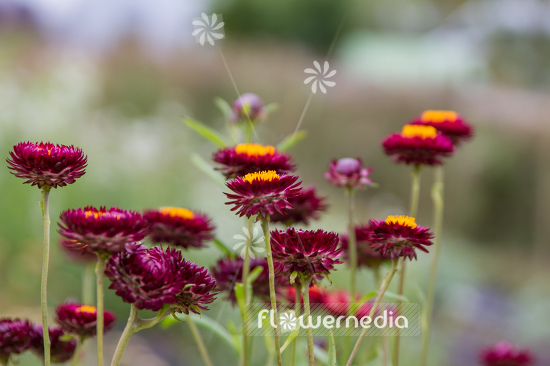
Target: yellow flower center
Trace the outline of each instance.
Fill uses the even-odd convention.
[[[391,215],[387,217],[386,222],[388,224],[395,223],[403,226],[407,226],[413,228],[413,229],[417,227],[417,225],[415,222],[415,218],[403,215],[400,215],[394,216]]]
[[[194,217],[194,213],[188,209],[175,207],[164,207],[159,209],[159,212],[165,215],[167,215],[173,217],[177,217],[185,219],[193,219]]]
[[[458,115],[455,111],[445,110],[427,110],[422,113],[421,118],[422,121],[425,122],[440,123],[445,121],[454,122],[458,119]]]
[[[420,137],[424,139],[427,138],[433,138],[437,136],[437,129],[431,126],[415,125],[405,125],[402,130],[401,135],[405,137]]]
[[[258,156],[273,155],[275,152],[275,148],[269,145],[265,146],[260,144],[252,143],[248,144],[240,144],[235,147],[235,152],[239,154],[245,154],[248,156]]]
[[[84,305],[76,308],[76,312],[92,314],[96,314],[97,312],[97,311],[96,307],[88,305]]]
[[[108,214],[109,213],[105,212],[89,211],[91,210],[87,211],[85,211],[85,217],[88,218],[92,216],[95,218],[93,219],[97,219],[100,217],[107,216]],[[117,220],[120,220],[120,216],[118,214],[114,214]],[[113,215],[112,213],[109,214]]]
[[[247,182],[251,183],[256,180],[261,181],[267,181],[278,180],[280,177],[275,171],[271,170],[270,171],[266,171],[256,172],[247,174],[242,178]]]

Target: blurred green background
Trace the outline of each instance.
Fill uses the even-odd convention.
[[[208,160],[215,149],[180,123],[185,114],[223,131],[225,122],[213,102],[216,95],[232,102],[237,96],[231,77],[240,93],[253,92],[280,108],[258,127],[259,142],[275,144],[293,131],[304,112],[302,126],[309,136],[291,151],[304,184],[315,184],[328,201],[330,210],[311,227],[344,232],[346,217],[345,194],[327,183],[322,176],[332,158],[360,156],[373,169],[372,178],[380,187],[357,194],[358,222],[407,211],[411,169],[393,164],[382,152],[380,141],[426,109],[454,109],[475,126],[475,138],[462,146],[446,164],[445,236],[437,288],[431,365],[457,366],[476,365],[479,349],[503,339],[531,348],[541,366],[550,364],[548,313],[550,307],[549,278],[550,196],[550,67],[550,6],[538,0],[404,1],[367,2],[356,0],[221,0],[205,3],[195,0],[65,2],[40,0],[9,0],[0,3],[0,150],[7,159],[11,147],[20,141],[46,141],[78,145],[89,157],[87,173],[73,185],[51,192],[53,242],[49,294],[51,310],[64,299],[80,299],[82,267],[66,259],[57,244],[57,218],[63,209],[87,205],[105,205],[137,210],[170,205],[204,211],[214,217],[218,236],[228,244],[237,244],[232,236],[241,232],[242,222],[225,207],[223,189],[190,163],[191,154],[198,153]],[[38,321],[42,231],[38,189],[23,184],[5,169],[0,169],[0,316],[20,316]],[[150,329],[134,337],[126,354],[127,365],[196,365],[201,363],[187,327],[178,325],[168,330]],[[226,38],[213,47],[196,44],[191,23],[202,12],[223,14]],[[311,97],[303,70],[324,59],[337,70],[335,87]],[[422,254],[410,267],[406,296],[419,303],[426,286],[431,255]],[[119,316],[116,329],[108,335],[108,360],[130,309],[108,290],[105,305]],[[423,170],[419,222],[430,226],[433,217],[429,193],[433,171]],[[237,364],[233,354],[209,334],[205,334],[215,364]],[[402,365],[418,365],[420,336],[403,340]],[[225,322],[238,319],[236,310],[218,300],[207,315]],[[212,247],[188,253],[188,258],[210,267],[221,254]],[[334,276],[334,288],[346,287],[348,273],[343,266]],[[373,291],[371,274],[362,271],[361,292]],[[19,365],[39,365],[32,355],[21,356]],[[256,362],[263,364],[262,347],[257,347]]]

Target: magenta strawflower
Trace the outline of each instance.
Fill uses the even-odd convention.
[[[83,337],[92,337],[96,335],[97,315],[97,310],[95,306],[72,303],[63,303],[56,308],[56,322],[66,333],[73,334]],[[114,327],[116,318],[114,314],[108,311],[104,311],[104,333],[108,331]]]
[[[116,294],[125,302],[133,304],[136,308],[157,311],[163,308],[165,304],[172,305],[174,311],[189,313],[189,311],[198,313],[202,310],[209,310],[205,305],[214,301],[215,297],[214,289],[216,285],[213,277],[202,267],[183,258],[180,250],[173,248],[163,249],[159,247],[148,249],[142,245],[130,246],[128,251],[122,252],[112,257],[107,264],[105,275],[111,279],[111,284],[109,288],[115,290]]]
[[[299,195],[288,199],[288,201],[292,208],[288,209],[283,213],[275,212],[270,218],[270,222],[280,222],[288,226],[301,223],[301,224],[308,225],[311,220],[319,220],[319,213],[325,211],[327,207],[325,203],[325,197],[317,195],[315,187],[311,186],[302,190]]]
[[[104,206],[98,209],[87,205],[84,209],[80,208],[67,210],[60,214],[59,233],[67,239],[66,243],[74,243],[74,248],[79,249],[85,248],[88,251],[103,257],[107,257],[113,254],[123,251],[125,245],[142,240],[148,234],[148,225],[140,213],[132,211],[124,210],[114,207],[107,209]]]
[[[82,248],[73,241],[61,237],[59,241],[61,247],[66,256],[71,260],[77,262],[84,264],[89,264],[97,262],[97,255],[92,252],[86,250],[86,248]]]
[[[258,95],[251,93],[245,93],[240,96],[232,105],[232,112],[229,119],[231,123],[241,122],[245,122],[250,121],[254,123],[262,120],[267,114],[262,100]]]
[[[231,201],[225,203],[234,206],[230,211],[237,211],[238,216],[243,216],[250,217],[257,214],[265,219],[269,215],[276,213],[284,213],[285,210],[292,208],[288,200],[300,194],[301,189],[299,181],[297,184],[298,176],[284,175],[279,176],[275,171],[262,171],[248,174],[243,177],[238,177],[227,182],[226,185],[234,193],[224,193]]]
[[[369,220],[369,239],[371,248],[379,252],[384,256],[392,259],[400,257],[412,259],[416,259],[416,248],[427,253],[428,251],[425,247],[433,244],[431,240],[434,236],[430,231],[428,227],[417,226],[414,218],[406,216],[389,216],[385,221],[379,220]]]
[[[32,345],[32,340],[31,336],[32,330],[32,324],[27,320],[4,318],[0,318],[0,362],[7,363],[11,355],[19,354],[29,349]]]
[[[216,228],[211,224],[211,220],[208,216],[182,208],[170,207],[164,207],[157,210],[146,210],[143,215],[149,226],[149,238],[154,243],[165,243],[184,248],[196,247],[197,248],[203,247],[207,241],[214,239],[213,230]]]
[[[278,174],[292,173],[296,168],[289,155],[277,151],[274,147],[269,145],[265,146],[260,144],[252,143],[240,144],[234,147],[223,148],[214,153],[213,160],[220,164],[216,169],[222,172],[226,179],[230,179],[259,171],[273,170]]]
[[[502,341],[491,347],[484,349],[480,354],[480,360],[484,366],[529,366],[533,364],[533,357],[529,351],[530,350],[522,349],[506,341]]]
[[[61,327],[49,327],[48,331],[51,344],[51,363],[64,363],[68,361],[73,357],[77,344],[77,338],[64,339],[65,333]],[[32,350],[34,354],[41,358],[44,357],[43,331],[41,325],[35,324],[32,327]]]
[[[426,125],[434,127],[446,136],[450,138],[455,146],[457,146],[463,141],[469,139],[473,136],[473,128],[457,113],[453,111],[441,110],[428,110],[423,112],[421,116],[412,121],[410,124],[419,125]]]
[[[87,165],[87,157],[83,154],[82,150],[76,147],[42,142],[38,143],[26,142],[21,142],[13,147],[13,151],[9,152],[11,159],[6,159],[12,174],[20,178],[26,179],[25,183],[30,183],[41,188],[45,186],[53,188],[62,187],[73,183],[85,173],[85,169]]]
[[[370,229],[368,225],[357,225],[355,228],[357,251],[357,264],[359,267],[363,267],[375,269],[379,268],[382,264],[391,262],[391,258],[388,255],[384,256],[381,252],[371,248],[369,240],[370,236]],[[346,234],[340,236],[341,244],[343,251],[343,258],[349,263],[349,236]]]
[[[454,147],[451,139],[438,132],[433,126],[409,125],[405,125],[401,133],[392,134],[385,139],[382,144],[386,154],[392,156],[395,162],[401,162],[406,164],[435,166],[442,164],[441,158],[450,156],[454,151]]]
[[[372,180],[368,177],[373,168],[364,168],[361,158],[343,158],[341,159],[332,161],[329,166],[329,171],[324,173],[325,177],[330,183],[340,187],[357,188],[364,188],[373,184]]]
[[[271,246],[274,264],[276,265],[276,271],[289,278],[294,272],[308,276],[323,275],[327,275],[334,269],[334,265],[342,263],[339,259],[341,255],[342,250],[339,246],[339,238],[337,234],[320,230],[297,230],[293,228],[289,228],[285,231],[275,230],[271,232]]]

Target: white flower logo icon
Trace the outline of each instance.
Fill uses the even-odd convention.
[[[282,313],[279,318],[280,322],[279,323],[282,328],[282,332],[291,331],[296,329],[297,325],[297,319],[295,316],[294,312],[290,311],[285,311],[287,312]]]
[[[328,90],[324,87],[333,87],[336,83],[333,81],[327,80],[335,75],[337,71],[335,70],[330,70],[330,66],[327,60],[324,62],[323,69],[318,61],[313,62],[315,69],[311,68],[307,68],[303,71],[307,74],[313,74],[313,76],[309,76],[304,80],[304,84],[308,84],[312,81],[311,88],[313,94],[316,94],[318,87],[322,93],[326,94]]]
[[[225,36],[223,31],[224,23],[221,14],[216,14],[214,13],[209,16],[203,12],[200,18],[195,18],[192,23],[194,28],[192,35],[196,37],[197,42],[203,45],[207,42],[211,45],[214,46],[216,40],[223,39]]]
[[[260,237],[258,227],[254,227],[251,234],[247,227],[243,227],[242,230],[245,235],[237,234],[232,237],[235,239],[240,241],[232,247],[235,250],[241,250],[240,254],[242,258],[245,258],[246,250],[246,244],[249,239],[250,241],[250,250],[249,252],[250,258],[255,259],[258,253],[262,253],[266,250],[263,247],[264,241],[264,237],[262,234]]]

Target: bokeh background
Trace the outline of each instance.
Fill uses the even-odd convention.
[[[316,185],[331,207],[313,227],[343,232],[346,219],[344,193],[328,184],[322,176],[332,158],[360,156],[373,170],[372,177],[380,186],[358,194],[357,221],[405,212],[409,196],[410,168],[393,164],[382,152],[380,141],[426,109],[454,109],[475,126],[476,136],[446,162],[444,244],[437,288],[431,366],[476,366],[479,349],[504,339],[531,349],[541,366],[550,364],[549,288],[550,186],[550,3],[540,0],[389,0],[372,3],[358,0],[148,0],[93,1],[79,0],[0,0],[0,150],[5,158],[13,145],[22,140],[48,141],[80,146],[89,157],[88,173],[73,185],[51,192],[53,244],[48,297],[51,308],[66,299],[80,299],[82,267],[66,259],[57,244],[56,222],[61,210],[84,205],[113,206],[138,210],[170,205],[198,209],[213,216],[218,236],[228,244],[237,244],[233,236],[241,232],[242,222],[226,209],[221,187],[191,164],[191,155],[196,153],[208,160],[215,148],[181,124],[185,114],[223,131],[223,116],[213,103],[216,96],[232,102],[237,96],[231,77],[241,93],[253,92],[280,107],[257,129],[260,142],[275,144],[293,131],[304,112],[302,127],[309,136],[292,150],[304,183]],[[0,316],[20,316],[38,321],[42,230],[38,190],[10,175],[6,166],[0,170]],[[134,336],[126,354],[127,365],[201,365],[187,326],[177,325],[167,330],[151,329]],[[197,45],[191,22],[204,11],[223,14],[226,38],[214,47]],[[305,109],[311,93],[303,71],[315,61],[328,60],[337,71],[335,88],[314,95]],[[406,296],[420,303],[426,287],[430,256],[423,254],[410,267]],[[105,306],[119,316],[117,327],[108,336],[107,360],[124,325],[129,309],[109,290]],[[429,193],[433,171],[424,170],[418,223],[430,225],[433,218]],[[215,365],[237,364],[234,354],[214,337],[205,333]],[[403,339],[403,366],[418,365],[420,336]],[[239,319],[236,310],[219,300],[208,314],[224,323]],[[210,267],[221,254],[212,247],[188,253],[188,258]],[[346,287],[347,273],[343,266],[334,276],[334,288]],[[361,292],[374,289],[371,273],[361,272]],[[20,366],[40,364],[33,355],[21,356]],[[262,343],[259,339],[255,359],[262,365]]]

